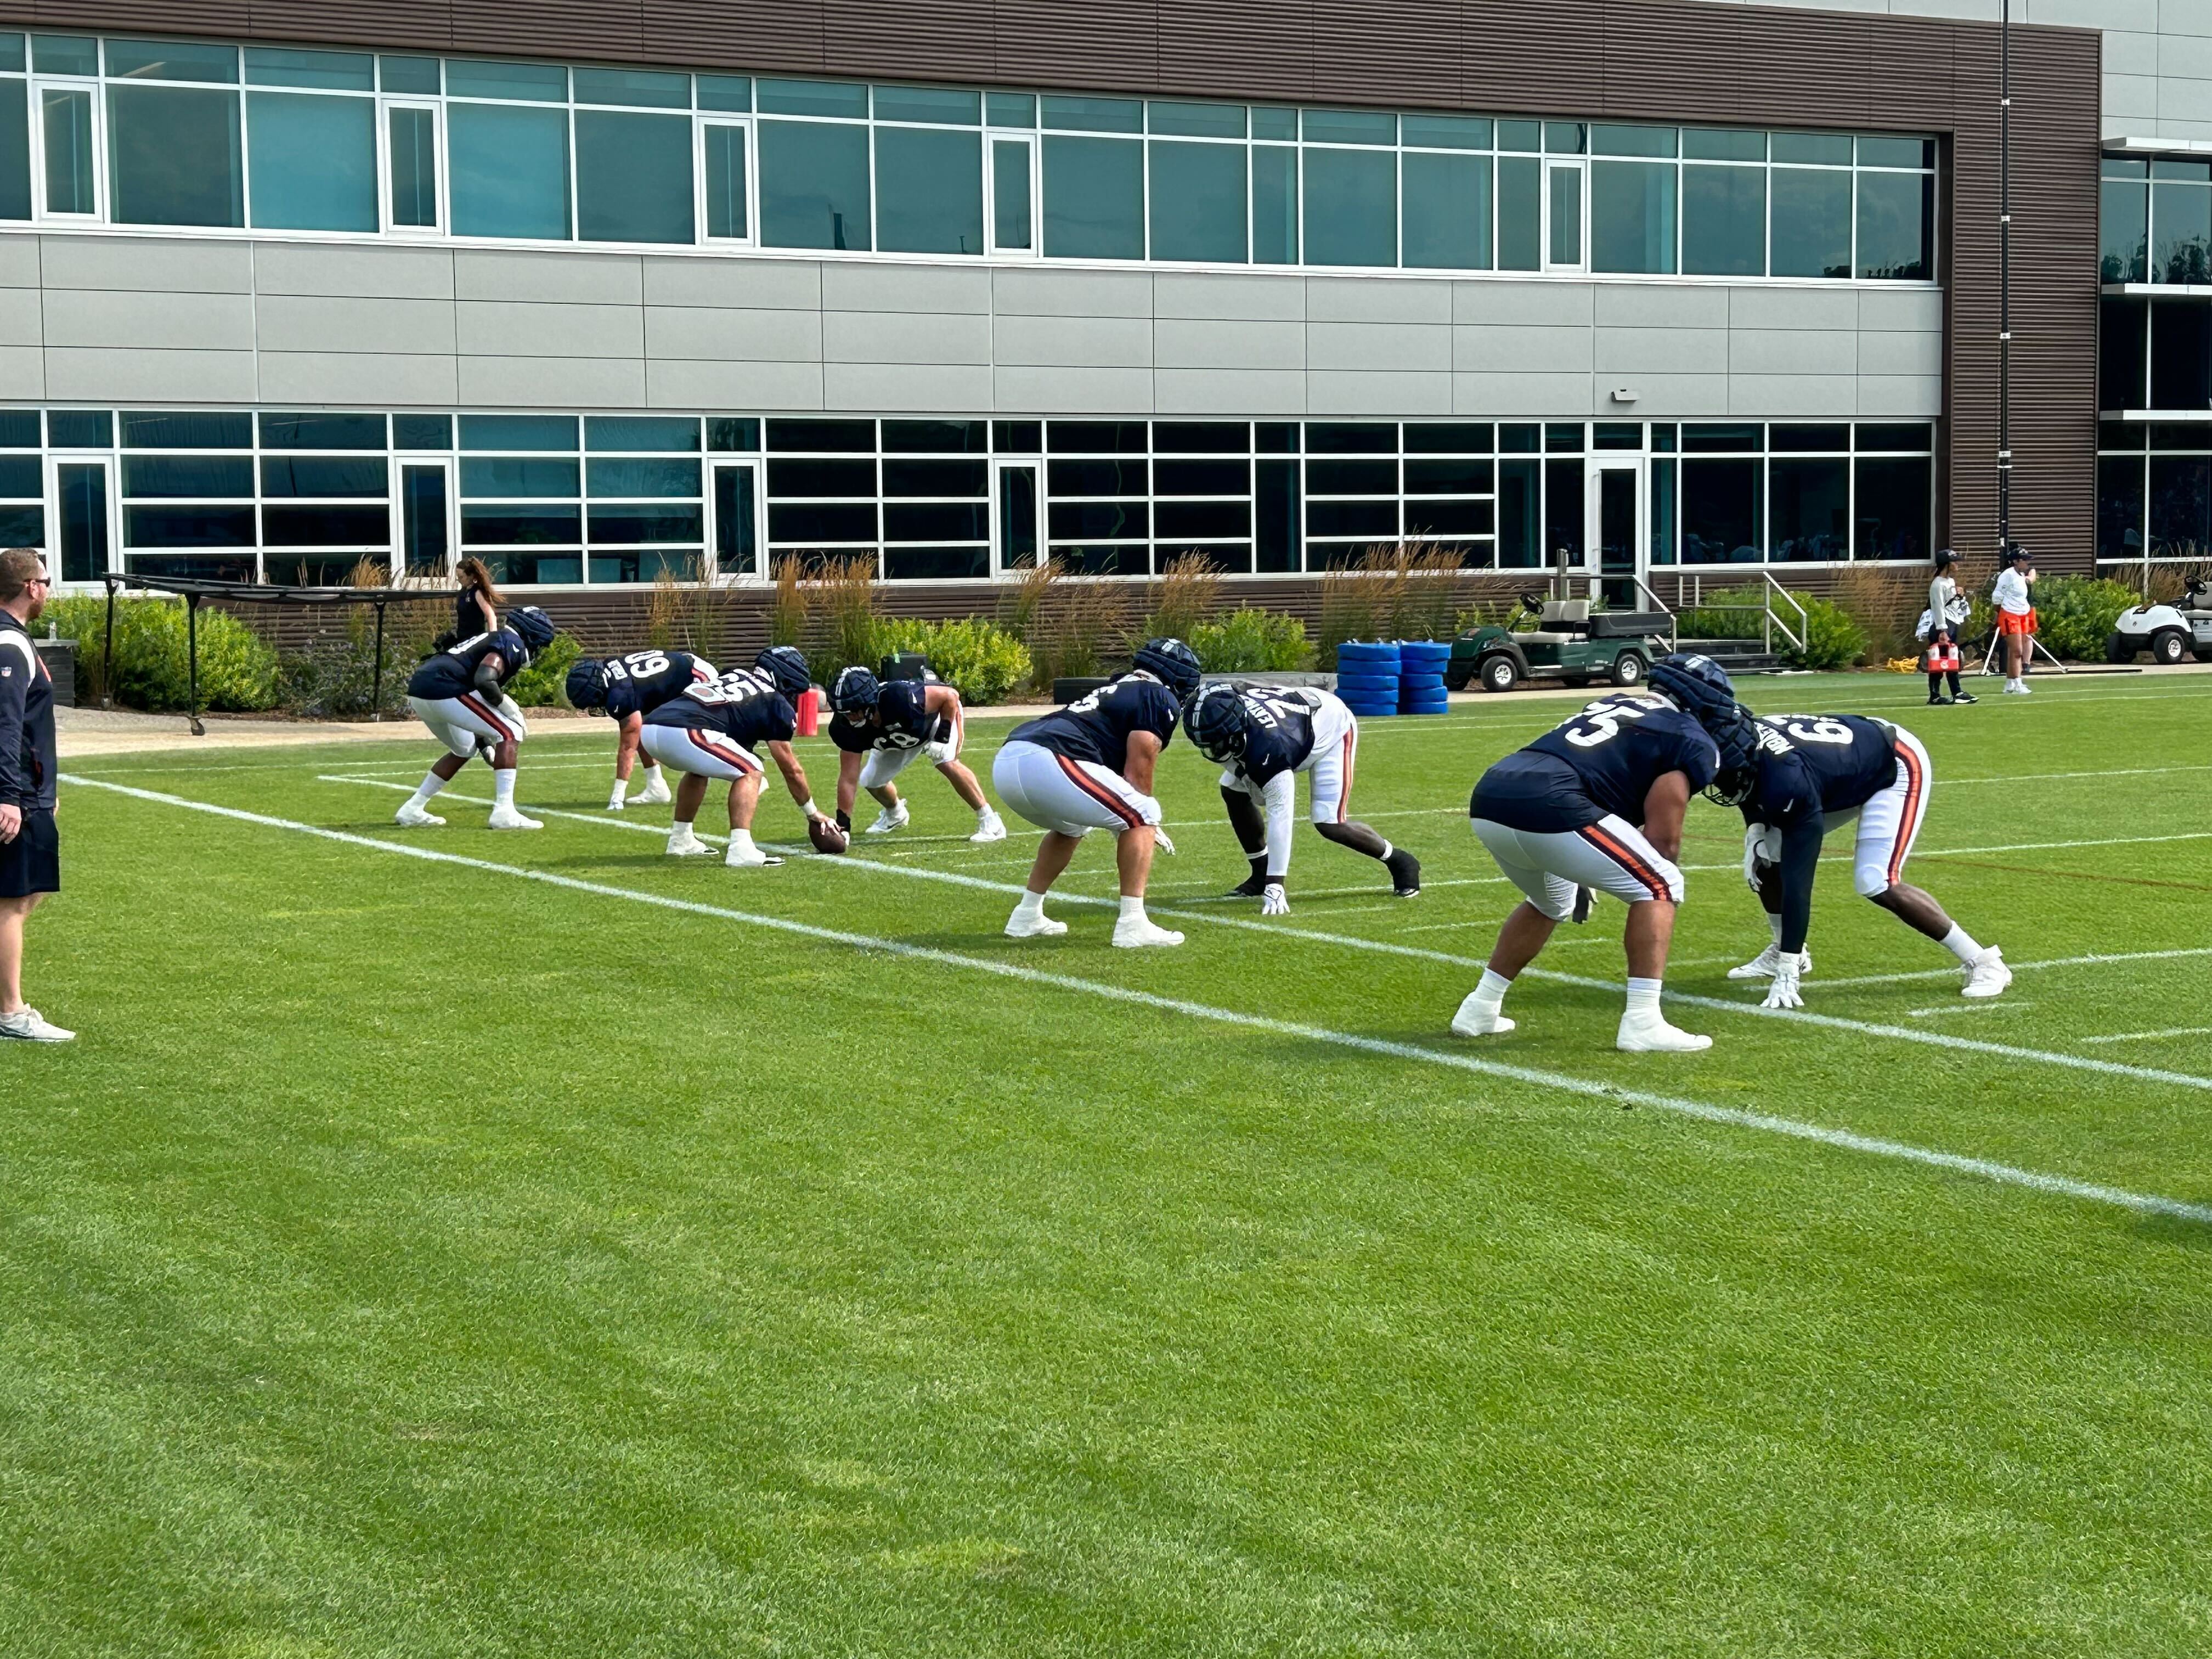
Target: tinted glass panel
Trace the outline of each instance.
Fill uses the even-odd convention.
[[[1312,537],[1357,536],[1379,538],[1395,538],[1399,530],[1397,504],[1393,501],[1319,501],[1310,499],[1306,505],[1306,532]]]
[[[882,561],[885,580],[941,580],[981,578],[989,575],[988,548],[975,546],[944,548],[911,547],[886,547]]]
[[[393,106],[388,112],[392,219],[395,226],[431,228],[439,223],[434,111]]]
[[[442,89],[439,59],[433,58],[385,56],[379,59],[381,88],[388,93],[415,95],[435,95]]]
[[[1766,155],[1766,134],[1762,131],[1720,129],[1714,130],[1685,129],[1682,134],[1682,155],[1686,160],[1763,161]]]
[[[385,447],[386,417],[380,414],[264,414],[258,417],[260,444],[264,449],[381,449]]]
[[[818,452],[871,453],[876,447],[876,428],[873,421],[775,419],[768,422],[768,447],[772,451],[792,453]]]
[[[2100,301],[2099,350],[2100,380],[2099,407],[2104,410],[2121,410],[2147,407],[2147,301],[2109,297]]]
[[[1534,158],[1501,156],[1498,162],[1498,267],[1502,270],[1533,270],[1540,268],[1540,163]]]
[[[2100,264],[2103,283],[2148,281],[2148,188],[2140,181],[2107,181],[2100,185]]]
[[[48,442],[56,448],[106,448],[112,444],[112,416],[106,410],[56,410],[46,412]]]
[[[1055,453],[1114,453],[1142,455],[1148,452],[1146,428],[1143,422],[1070,422],[1054,421],[1049,426],[1049,449]]]
[[[1532,460],[1501,461],[1498,501],[1498,559],[1501,568],[1534,568],[1546,562],[1537,524],[1540,497],[1539,464]]]
[[[1686,460],[1682,463],[1681,558],[1683,563],[1754,562],[1759,557],[1759,527],[1761,518],[1761,463],[1749,459],[1732,460]]]
[[[263,511],[263,540],[269,547],[386,546],[390,541],[390,515],[381,504],[374,507],[269,507]]]
[[[41,505],[0,507],[0,542],[9,547],[44,547],[46,539],[44,508]]]
[[[578,235],[583,240],[689,244],[696,240],[692,162],[692,124],[688,117],[581,110],[574,113]]]
[[[1683,448],[1690,453],[1710,453],[1753,452],[1760,447],[1762,430],[1758,424],[1690,424],[1683,428]]]
[[[38,411],[32,410],[0,410],[0,447],[15,448],[36,448],[40,447],[40,419]]]
[[[1150,145],[1152,256],[1154,259],[1243,263],[1247,259],[1245,149],[1240,145],[1155,142]]]
[[[1160,422],[1153,427],[1153,446],[1158,452],[1178,453],[1230,453],[1244,452],[1249,443],[1249,428],[1243,423],[1214,423]]]
[[[709,417],[706,423],[708,449],[719,453],[757,451],[760,447],[758,422],[755,419],[742,417]]]
[[[1850,428],[1845,424],[1777,424],[1769,428],[1768,447],[1771,452],[1800,453],[1837,452],[1848,452],[1850,447]]]
[[[252,218],[256,227],[365,232],[379,228],[375,163],[374,104],[369,100],[282,93],[253,93],[246,100],[252,155]]]
[[[1759,276],[1765,270],[1766,225],[1766,173],[1761,168],[1687,166],[1683,169],[1682,266],[1687,275]]]
[[[2202,410],[2212,405],[2212,305],[2193,301],[2162,302],[2151,307],[2150,408],[2174,410]],[[2207,432],[2208,447],[2212,447],[2212,432]]]
[[[402,415],[392,416],[392,436],[394,448],[411,450],[448,449],[453,447],[452,416],[443,415]]]
[[[772,542],[802,544],[872,543],[877,538],[876,507],[872,504],[772,504],[769,507],[769,532]]]
[[[1493,449],[1494,428],[1487,423],[1408,423],[1404,428],[1403,446],[1407,453],[1488,453]]]
[[[1249,502],[1240,501],[1172,501],[1156,503],[1154,535],[1164,541],[1179,538],[1247,538],[1251,535]]]
[[[718,568],[723,574],[748,574],[755,569],[757,553],[757,526],[755,513],[755,471],[750,466],[719,466],[714,469],[715,554]]]
[[[106,70],[109,76],[160,81],[210,82],[234,84],[239,78],[237,51],[229,46],[196,42],[110,39],[106,41]]]
[[[1042,118],[1045,127],[1100,132],[1139,133],[1143,131],[1143,105],[1136,100],[1114,99],[1047,95],[1042,100]]]
[[[99,54],[97,40],[91,37],[32,35],[33,67],[38,73],[89,76],[99,73]]]
[[[714,75],[700,75],[695,77],[696,106],[700,110],[731,112],[746,112],[753,107],[751,77]]]
[[[697,504],[685,506],[605,507],[594,505],[589,511],[590,539],[595,544],[619,543],[700,543],[703,538],[702,510]]]
[[[1590,167],[1590,260],[1595,270],[1641,274],[1670,274],[1674,270],[1676,168],[1670,164],[1600,161]]]
[[[1306,484],[1310,495],[1395,495],[1398,489],[1398,465],[1395,460],[1314,460],[1307,463]]]
[[[1925,168],[1935,166],[1934,141],[1927,139],[1863,136],[1857,139],[1857,161],[1861,167]]]
[[[984,460],[938,460],[886,459],[882,465],[882,492],[886,496],[981,496],[987,492],[988,465]]]
[[[876,493],[876,464],[873,460],[775,459],[769,463],[768,486],[771,498],[873,496]]]
[[[1355,144],[1387,146],[1396,143],[1396,118],[1394,115],[1367,111],[1306,109],[1302,115],[1304,137],[1309,143]]]
[[[861,84],[772,79],[762,79],[757,85],[758,107],[764,112],[799,115],[865,118],[869,112],[868,88]]]
[[[1054,500],[1048,507],[1048,532],[1054,538],[1118,539],[1147,537],[1148,507],[1143,501],[1068,501]]]
[[[1115,495],[1142,495],[1147,492],[1148,464],[1141,459],[1105,459],[1086,460],[1055,459],[1048,462],[1048,491],[1054,496]]]
[[[1155,101],[1148,106],[1148,131],[1156,135],[1230,138],[1243,138],[1246,133],[1245,108],[1238,105],[1173,103]]]
[[[489,507],[465,504],[461,509],[463,541],[470,545],[539,545],[577,543],[581,538],[580,508],[569,505]]]
[[[1404,232],[1403,264],[1411,267],[1480,270],[1490,267],[1491,161],[1487,155],[1409,154],[1402,158]]]
[[[28,220],[32,209],[27,103],[25,83],[19,80],[0,81],[0,219]]]
[[[1778,276],[1847,277],[1850,274],[1851,233],[1851,174],[1779,168],[1771,173],[1771,274]]]
[[[374,61],[368,54],[248,46],[245,51],[246,82],[250,85],[308,88],[331,90],[369,92],[375,90]]]
[[[461,461],[460,474],[462,497],[573,497],[578,494],[579,470],[574,459],[468,457]]]
[[[865,251],[871,247],[868,132],[865,127],[769,121],[759,124],[761,238],[770,246]]]
[[[568,96],[566,69],[552,64],[455,59],[446,63],[447,93],[454,97],[476,97],[558,103]]]
[[[1404,465],[1404,489],[1407,495],[1487,495],[1492,489],[1492,465],[1488,460],[1468,459],[1447,460],[1408,460]]]
[[[578,422],[573,416],[466,415],[460,416],[460,447],[470,450],[574,451],[577,446]]]
[[[1862,277],[1924,280],[1933,276],[1935,182],[1931,174],[1863,173],[1858,179],[1858,269]]]
[[[1832,459],[1776,459],[1770,465],[1771,518],[1769,531],[1773,558],[1794,562],[1826,562],[1849,557],[1850,461],[1839,458]]]
[[[888,503],[884,509],[884,535],[886,540],[906,542],[987,540],[989,531],[989,506],[987,499],[969,501]]]
[[[978,421],[887,421],[883,423],[882,445],[887,453],[978,454],[988,453],[988,423]]]
[[[40,105],[46,210],[51,213],[92,214],[97,204],[94,151],[92,92],[46,87],[40,91]]]
[[[1392,423],[1316,423],[1307,428],[1307,447],[1311,453],[1322,454],[1391,453],[1397,447],[1397,428]]]
[[[382,455],[350,457],[286,456],[264,456],[260,464],[263,495],[276,497],[383,497],[387,492],[387,465]]]
[[[573,72],[574,97],[577,103],[667,109],[689,109],[691,105],[690,79],[686,75],[647,70],[579,68]]]
[[[1924,458],[1857,460],[1853,557],[1923,560],[1929,555],[1933,494],[1933,461]]]
[[[1327,266],[1392,266],[1397,264],[1395,155],[1388,152],[1309,149],[1304,154],[1304,253],[1306,264]]]
[[[230,92],[157,86],[112,85],[109,86],[111,210],[117,222],[194,226],[241,226],[244,222],[244,190],[239,127],[238,94]]]
[[[2097,556],[2109,559],[2140,557],[2143,551],[2145,470],[2141,455],[2100,458],[2098,465],[2098,504]]]
[[[455,104],[447,107],[453,226],[460,235],[566,240],[570,234],[567,112],[526,107]]]
[[[878,86],[872,89],[874,115],[878,121],[927,123],[934,125],[975,125],[980,123],[981,99],[977,92],[962,89],[894,86]]]
[[[1042,140],[1044,253],[1054,257],[1139,259],[1145,252],[1143,144],[1132,141],[1048,136]]]
[[[1493,527],[1493,503],[1488,500],[1443,501],[1425,500],[1408,502],[1404,507],[1404,533],[1409,537],[1490,535]]]
[[[701,465],[696,459],[613,459],[593,457],[586,462],[587,493],[596,498],[634,496],[656,497],[696,496],[701,493]]]
[[[122,416],[124,448],[223,448],[250,449],[252,446],[252,417],[244,413],[127,411]]]
[[[885,251],[980,255],[983,251],[981,135],[975,131],[879,127],[875,133],[879,246]]]
[[[234,506],[128,506],[125,508],[125,544],[131,547],[252,547],[256,542],[255,510],[251,505]]]
[[[1239,495],[1248,493],[1250,481],[1249,464],[1243,460],[1163,460],[1156,462],[1154,493],[1159,495]]]
[[[993,231],[999,249],[1027,251],[1034,246],[1032,211],[1032,146],[1025,142],[994,139],[992,157]]]
[[[1491,149],[1492,128],[1491,121],[1484,118],[1408,114],[1401,118],[1401,141],[1406,147],[1483,150]]]
[[[2153,454],[2148,462],[2148,538],[2154,556],[2193,552],[2212,544],[2212,456]]]
[[[33,499],[42,496],[41,465],[38,456],[0,456],[0,498]]]
[[[999,127],[1030,128],[1036,125],[1036,98],[1030,94],[991,92],[986,94],[987,117],[989,125]]]
[[[1771,136],[1771,159],[1776,161],[1849,166],[1853,160],[1852,141],[1847,135],[1779,132]]]
[[[2212,190],[2197,185],[2160,182],[2152,186],[2154,239],[2152,249],[2152,280],[2168,283],[2203,283],[2212,280]]]
[[[998,453],[1029,454],[1038,453],[1042,447],[1042,429],[1041,422],[996,421],[991,422],[993,449]]]
[[[1297,151],[1288,147],[1257,146],[1250,152],[1253,172],[1253,260],[1259,264],[1293,264],[1298,258],[1298,193]]]
[[[1933,447],[1933,428],[1924,423],[1862,425],[1855,430],[1857,449],[1862,452],[1928,452]]]
[[[707,219],[706,234],[714,238],[744,239],[750,235],[747,204],[745,129],[730,125],[710,125],[702,129]]]

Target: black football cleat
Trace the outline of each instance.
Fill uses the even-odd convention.
[[[1255,867],[1252,872],[1244,882],[1230,890],[1226,896],[1258,898],[1263,896],[1267,882],[1264,864]]]
[[[1595,896],[1592,889],[1577,885],[1571,918],[1576,925],[1586,923],[1593,908]]]
[[[1421,890],[1419,861],[1405,849],[1395,849],[1384,863],[1393,879],[1395,896],[1404,898],[1417,896]]]
[[[1961,692],[1951,700],[1957,705],[1971,705],[1977,704],[1979,699],[1969,693]]]

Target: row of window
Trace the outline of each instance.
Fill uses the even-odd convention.
[[[983,579],[1033,565],[1041,550],[1095,575],[1145,575],[1194,550],[1234,574],[1311,573],[1355,562],[1371,546],[1414,539],[1455,551],[1468,568],[1735,563],[1922,558],[1933,528],[1933,428],[1925,423],[1182,422],[175,410],[0,410],[0,543],[54,548],[64,581],[86,582],[110,569],[306,584],[340,582],[364,558],[435,575],[468,552],[515,586],[635,583],[670,572],[757,579],[777,556],[867,558],[888,580]],[[1593,483],[1633,505],[1602,528]]]
[[[2203,410],[2212,407],[2212,301],[2195,298],[2159,299],[2108,297],[2100,302],[2099,408],[2112,414],[2133,410]]]
[[[2106,421],[2099,426],[2097,556],[2103,560],[2212,557],[2212,423],[2142,425]]]
[[[2100,273],[2104,283],[2212,283],[2212,161],[2106,155],[2100,164]]]
[[[1255,265],[1925,280],[1936,275],[1933,139],[1209,104],[839,82],[58,35],[0,37],[1,218],[369,234]]]

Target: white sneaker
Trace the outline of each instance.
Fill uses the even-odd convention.
[[[1184,941],[1184,935],[1180,932],[1159,927],[1146,917],[1117,920],[1111,943],[1116,947],[1134,948],[1181,945]]]
[[[1672,1025],[1661,1014],[1636,1015],[1624,1012],[1617,1032],[1616,1048],[1625,1052],[1693,1052],[1711,1048],[1712,1040],[1709,1036],[1688,1033]]]
[[[1771,979],[1776,975],[1783,958],[1778,945],[1770,944],[1759,956],[1751,961],[1729,970],[1727,977],[1731,980]],[[1800,978],[1808,975],[1812,961],[1808,949],[1797,953],[1797,961]]]
[[[1006,838],[1008,833],[1001,818],[994,811],[988,811],[978,818],[978,830],[968,839],[973,843],[980,844],[999,842]]]
[[[1050,917],[1040,912],[1033,916],[1025,917],[1018,910],[1008,921],[1004,930],[1006,936],[1014,939],[1057,936],[1066,933],[1067,927],[1065,922]]]
[[[434,814],[410,799],[401,805],[395,815],[395,823],[403,827],[441,827],[447,823],[443,817]]]
[[[1470,1037],[1509,1032],[1516,1028],[1516,1023],[1495,1008],[1487,1008],[1480,1004],[1477,993],[1470,993],[1463,1000],[1451,1023],[1450,1029],[1456,1035]]]
[[[680,836],[672,833],[666,848],[667,856],[681,858],[711,855],[714,849],[695,835],[687,833]]]
[[[76,1032],[52,1024],[36,1009],[27,1007],[13,1014],[0,1015],[0,1038],[54,1043],[75,1041]]]
[[[882,809],[877,819],[869,828],[866,833],[876,835],[890,833],[906,826],[910,819],[908,804],[902,799],[894,807]]]
[[[2031,695],[2031,690],[2024,681],[2008,681],[2002,689],[2003,695]]]
[[[643,791],[635,798],[640,803],[647,805],[667,803],[672,799],[672,794],[666,783],[665,775],[656,771]]]
[[[731,867],[763,867],[779,866],[785,862],[781,856],[764,854],[756,846],[745,848],[732,845],[725,854],[726,866]]]
[[[540,830],[544,826],[542,822],[529,817],[511,807],[495,807],[488,820],[488,828],[498,830]]]
[[[1961,994],[1965,997],[1977,999],[1993,998],[2002,994],[2009,985],[2013,977],[2012,972],[2003,961],[2000,946],[1990,946],[1985,948],[1968,969]]]

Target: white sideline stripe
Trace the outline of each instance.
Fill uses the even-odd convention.
[[[1996,1011],[2015,1012],[2034,1006],[2034,1003],[2011,999],[1969,1000],[1962,998],[1956,1002],[1905,1011],[1906,1018],[1917,1019],[1950,1017],[1955,1015]]]
[[[2166,1030],[2087,1036],[2078,1039],[2081,1042],[2093,1044],[2142,1041],[2212,1034],[2212,1027],[2174,1028]]]
[[[957,968],[1236,1027],[1453,1069],[1595,1099],[1649,1107],[1697,1120],[1789,1137],[2142,1212],[2212,1224],[2212,1207],[1765,1114],[1611,1085],[1575,1076],[1249,1014],[984,958],[577,878],[317,826],[104,781],[64,775],[64,781],[155,803],[399,856],[516,878],[569,890],[719,919],[866,951]]]
[[[2016,972],[2033,969],[2182,959],[2212,956],[2212,947],[2185,947],[2163,951],[2116,953],[2088,953],[2058,958],[2007,963]],[[1929,980],[1958,980],[1961,970],[1955,966],[1932,969],[1835,978],[1817,978],[1805,981],[1825,988],[1892,984]]]
[[[1707,997],[1672,990],[1662,993],[1668,1001],[1749,1017],[1786,1019],[1905,1042],[1984,1053],[2009,1059],[2212,1091],[2212,1078],[2127,1065],[2054,1051],[1982,1042],[1938,1033]],[[1174,920],[1206,921],[1217,926],[1477,969],[1486,967],[1486,959],[1387,941],[1179,908],[1157,908],[1150,913]],[[833,868],[868,870],[1006,894],[1021,894],[1024,886],[951,872],[884,864],[870,859],[832,858],[824,861]],[[1618,992],[1620,983],[1530,967],[1523,975],[1555,982]],[[1054,892],[1061,902],[1118,907],[1118,897]],[[532,809],[585,823],[606,823],[609,817],[550,809]],[[322,781],[394,788],[399,786],[333,776]],[[811,848],[763,843],[775,850],[814,858]],[[658,828],[642,823],[614,826],[659,835]],[[486,805],[481,798],[456,797]]]

